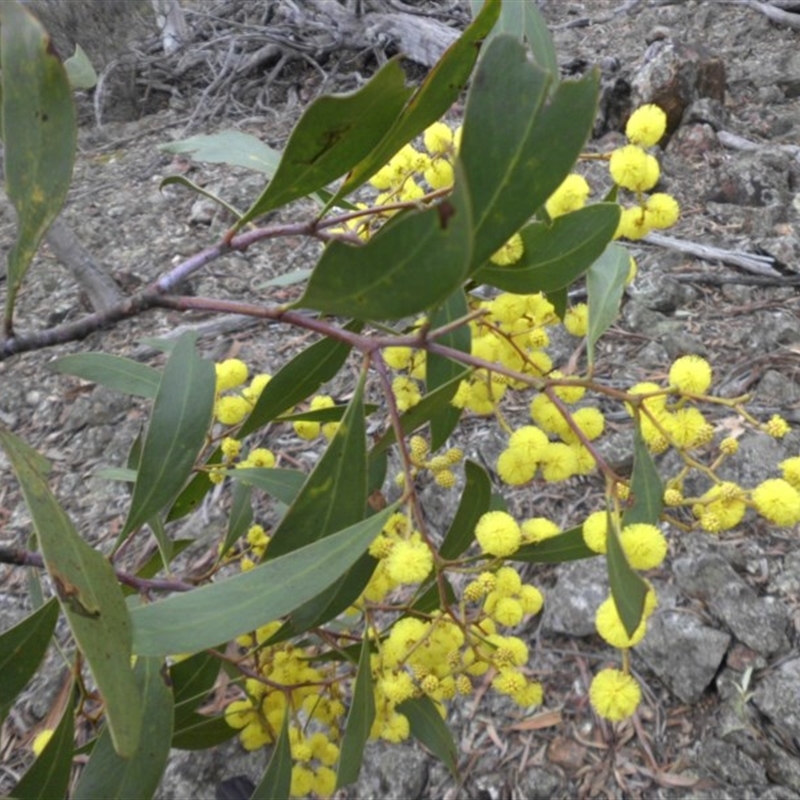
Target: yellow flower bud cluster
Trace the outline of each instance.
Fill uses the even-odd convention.
[[[666,114],[657,105],[649,104],[639,108],[630,117],[626,126],[626,135],[630,143],[612,151],[609,160],[609,172],[616,185],[635,194],[637,203],[633,206],[623,206],[615,238],[623,237],[633,240],[641,239],[652,230],[669,228],[676,223],[680,213],[679,203],[671,195],[664,193],[643,194],[655,188],[661,175],[657,158],[645,150],[661,141],[666,129]]]
[[[328,440],[332,439],[339,427],[340,422],[332,422],[322,423],[310,420],[298,420],[292,423],[295,432],[300,438],[310,441],[315,439],[322,433],[324,437]],[[315,411],[334,407],[335,403],[334,399],[327,395],[315,395],[309,402],[309,411]]]
[[[239,359],[232,358],[216,364],[216,396],[214,410],[214,416],[217,421],[226,426],[233,426],[239,424],[250,412],[272,376],[264,373],[255,375],[247,387],[241,388],[248,380],[249,372],[247,365]]]
[[[423,470],[429,470],[436,484],[446,489],[453,488],[457,482],[457,478],[452,468],[460,462],[464,456],[463,449],[456,447],[450,448],[442,454],[434,456],[430,456],[430,447],[425,438],[419,435],[415,435],[409,438],[408,446],[411,465],[411,477],[416,478]],[[404,478],[402,474],[398,477]]]

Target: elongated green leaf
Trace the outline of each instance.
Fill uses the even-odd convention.
[[[365,513],[367,494],[366,436],[363,408],[364,372],[362,375],[348,409],[327,449],[307,479],[273,534],[266,556],[270,560],[350,526],[362,519]]]
[[[466,278],[471,255],[472,227],[469,202],[457,164],[457,179],[452,195],[427,210],[403,212],[388,223],[362,247],[334,241],[327,246],[308,283],[305,293],[296,303],[298,307],[366,319],[399,319],[432,307],[444,301]]]
[[[75,47],[75,53],[64,62],[64,67],[66,71],[70,85],[73,89],[80,90],[87,90],[95,87],[98,80],[97,74],[90,60],[85,52],[78,43]]]
[[[275,745],[267,768],[261,780],[251,796],[250,800],[283,800],[290,796],[292,765],[293,767],[289,737],[289,714],[285,714],[278,739]]]
[[[49,645],[59,613],[59,608],[56,600],[52,599],[0,636],[0,673],[3,677],[0,687],[0,707],[5,706],[13,701],[36,671]]]
[[[196,334],[184,334],[177,342],[165,366],[144,441],[128,517],[119,538],[122,538],[161,511],[178,493],[188,477],[203,446],[212,418],[215,388],[214,364],[198,357],[194,345]]]
[[[212,192],[206,189],[182,175],[172,175],[165,178],[161,181],[160,187],[162,190],[165,186],[177,184],[181,185],[200,195],[209,199],[229,212],[235,219],[240,219],[244,213],[237,209]]]
[[[631,481],[631,488],[633,496],[633,504],[623,515],[623,526],[638,523],[644,523],[655,524],[659,519],[663,506],[663,484],[653,459],[643,439],[639,425],[637,425],[634,434],[634,463]]]
[[[488,0],[482,11],[456,42],[448,48],[427,76],[403,110],[395,124],[378,145],[365,159],[354,168],[337,194],[336,200],[352,192],[387,162],[404,145],[445,114],[458,97],[468,81],[483,41],[497,20],[501,4],[499,0]]]
[[[617,317],[627,275],[629,271],[630,256],[625,248],[616,244],[610,244],[601,256],[589,269],[586,279],[589,313],[587,339],[587,354],[590,365],[594,360],[594,348],[597,341]]]
[[[267,212],[320,189],[352,168],[374,148],[396,120],[412,91],[406,87],[404,74],[397,60],[390,60],[363,88],[346,95],[320,97],[311,103],[293,130],[276,172],[266,189],[239,222],[237,227]]]
[[[50,38],[33,15],[18,2],[5,2],[0,5],[0,65],[2,76],[2,116],[6,190],[17,214],[17,237],[13,247],[8,251],[5,320],[5,334],[11,336],[13,332],[12,316],[16,297],[32,259],[46,231],[64,204],[71,179],[76,141],[75,112],[68,80],[63,66],[51,45]]]
[[[583,538],[582,527],[579,526],[547,539],[539,543],[524,545],[512,555],[514,560],[532,563],[558,563],[595,557],[598,553],[588,548]]]
[[[17,784],[11,796],[16,800],[43,800],[47,798],[62,798],[67,796],[74,746],[74,723],[72,702],[66,705],[60,721],[51,738],[40,755]]]
[[[516,37],[520,42],[527,43],[536,63],[550,74],[553,79],[558,79],[559,71],[555,49],[545,21],[534,0],[517,0],[517,2],[505,2],[502,7],[499,19],[491,33],[490,38],[500,34],[510,34]],[[473,16],[483,7],[483,0],[469,0]]]
[[[340,421],[347,408],[346,404],[289,414],[283,414],[275,418],[275,421],[286,422],[301,421],[314,421],[323,423]],[[364,409],[367,416],[379,410],[380,406],[376,404],[365,404]]]
[[[255,629],[290,612],[324,590],[352,566],[378,534],[397,505],[392,505],[380,513],[327,538],[267,562],[251,570],[229,579],[147,605],[139,606],[131,611],[134,652],[143,655],[162,656],[174,653],[196,652]]]
[[[6,451],[19,481],[32,519],[47,570],[51,578],[73,634],[91,669],[97,685],[105,701],[107,719],[116,750],[122,756],[130,756],[138,745],[141,722],[141,707],[138,690],[130,664],[131,646],[131,627],[125,600],[110,564],[102,555],[84,542],[36,469],[41,457],[18,438],[0,426],[0,443]]]
[[[560,184],[574,164],[588,136],[594,121],[598,83],[596,74],[579,81],[560,83],[547,104],[543,104],[550,79],[547,72],[528,61],[524,46],[510,36],[501,35],[491,41],[482,54],[467,102],[460,155],[469,189],[475,236],[471,270],[477,269],[524,224]]]
[[[455,778],[458,772],[457,759],[457,748],[449,728],[430,699],[423,697],[408,700],[397,706],[397,710],[408,718],[410,725],[411,735],[423,744],[442,761]]]
[[[173,720],[172,693],[166,684],[164,676],[165,666],[160,658],[139,658],[136,667],[136,676],[143,702],[143,723],[141,740],[137,749],[130,758],[122,758],[115,752],[107,729],[99,736],[72,796],[76,800],[109,800],[113,798],[132,800],[150,798],[154,795],[167,762],[172,736]]]
[[[229,725],[223,716],[210,717],[193,713],[181,720],[180,726],[176,725],[171,746],[176,749],[189,750],[206,750],[228,741],[237,734],[238,730]]]
[[[148,525],[157,543],[158,550],[162,560],[162,568],[168,570],[173,557],[172,544],[165,527],[163,523],[159,517],[153,517],[148,521]]]
[[[333,378],[340,370],[351,350],[350,345],[331,338],[324,338],[309,347],[281,368],[271,379],[261,394],[253,410],[243,424],[239,435],[243,437],[258,429],[319,390],[322,385]],[[345,326],[345,330],[358,333],[364,325],[360,322],[352,322]]]
[[[452,387],[457,387],[458,383],[468,375],[469,370],[464,370],[461,375],[457,375],[445,384],[424,396],[419,403],[400,416],[401,428],[404,434],[408,435],[426,424],[438,413],[448,406],[453,395]],[[370,452],[370,463],[387,450],[396,440],[394,428],[390,426],[375,444]]]
[[[233,489],[233,494],[226,535],[221,549],[221,553],[227,553],[228,549],[239,539],[247,534],[253,520],[251,488],[243,483],[236,483]]]
[[[521,232],[524,249],[522,258],[512,265],[501,267],[488,263],[476,272],[475,280],[492,285],[505,291],[523,294],[541,291],[548,292],[568,286],[584,273],[601,255],[612,238],[618,223],[620,206],[613,204],[596,204],[557,218],[551,225],[539,221],[527,225]]]
[[[441,557],[447,559],[456,559],[467,550],[474,539],[474,531],[479,518],[489,510],[491,498],[491,482],[487,473],[480,465],[468,459],[465,463],[466,484],[455,516],[439,549]]]
[[[210,135],[199,135],[183,140],[160,145],[159,149],[163,152],[181,154],[190,154],[194,160],[207,163],[220,163],[248,168],[272,176],[277,169],[281,156],[280,152],[266,145],[254,136],[235,130],[229,130]]]
[[[629,564],[622,548],[619,538],[619,534],[613,521],[609,518],[607,542],[607,558],[608,574],[611,593],[623,624],[630,637],[639,625],[643,614],[645,598],[648,590],[647,584],[641,577]]]
[[[306,474],[298,470],[279,468],[243,468],[230,470],[225,473],[235,481],[261,490],[288,505],[294,501],[307,478]]]
[[[174,719],[174,726],[176,731],[182,727],[184,722],[194,714],[196,708],[204,701],[214,685],[220,670],[221,662],[217,657],[207,652],[202,652],[174,664],[170,668],[170,679],[173,695]]]
[[[429,353],[426,360],[426,383],[428,391],[432,391],[447,383],[451,388],[451,400],[459,386],[451,380],[463,372],[463,365],[435,354]],[[431,451],[435,452],[444,444],[457,425],[461,415],[461,409],[450,404],[431,418]],[[433,329],[446,325],[465,316],[468,312],[467,300],[463,289],[459,288],[431,315],[430,324]],[[470,352],[471,337],[469,325],[464,325],[437,338],[438,343],[463,352]]]
[[[364,749],[375,717],[375,704],[371,665],[371,654],[368,637],[364,637],[353,694],[340,751],[336,785],[337,789],[356,781],[358,777],[363,760]]]
[[[171,522],[181,518],[191,513],[197,509],[204,498],[214,485],[209,478],[208,472],[204,470],[196,473],[180,493],[171,507],[166,517],[166,522]],[[222,463],[223,458],[222,449],[218,446],[206,460],[205,466],[208,467]]]

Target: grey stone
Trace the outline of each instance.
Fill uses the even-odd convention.
[[[364,755],[364,762],[359,779],[349,792],[349,796],[363,800],[414,800],[422,795],[428,779],[429,760],[422,750],[412,745],[389,745],[380,742],[369,744]]]
[[[800,693],[797,688],[800,684],[800,659],[793,659],[782,664],[776,669],[767,673],[759,682],[753,696],[753,701],[760,711],[766,715],[793,737],[800,738]]]
[[[765,787],[768,783],[765,767],[742,752],[734,745],[712,738],[701,742],[696,758],[700,765],[724,782],[733,786],[750,787]]]
[[[702,624],[693,614],[680,610],[667,610],[655,614],[648,622],[647,634],[642,642],[635,648],[635,652],[660,679],[683,701],[689,703],[697,701],[712,680],[724,658],[731,639],[728,635]]]
[[[572,562],[559,566],[556,587],[548,591],[542,624],[546,630],[576,636],[589,636],[596,632],[594,621],[596,610],[609,594],[606,563],[603,559],[598,558]]]
[[[518,783],[518,788],[520,795],[528,800],[548,800],[556,795],[562,787],[562,782],[559,777],[546,769],[539,767],[531,767],[523,772]]]

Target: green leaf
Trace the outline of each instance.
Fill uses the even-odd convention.
[[[76,800],[109,800],[113,798],[129,798],[133,800],[150,798],[154,795],[167,762],[172,737],[173,719],[172,694],[165,681],[164,674],[165,667],[161,659],[151,658],[139,658],[136,667],[136,676],[142,698],[143,726],[139,746],[130,758],[122,758],[115,752],[107,728],[100,736],[82,773],[72,796]]]
[[[467,459],[465,463],[465,474],[466,482],[456,514],[439,549],[439,553],[442,558],[452,560],[457,558],[466,551],[474,539],[474,531],[479,518],[489,510],[491,499],[491,481],[486,471],[476,462]]]
[[[67,798],[74,747],[74,732],[73,705],[70,701],[65,708],[60,721],[47,745],[15,787],[11,796],[16,800],[42,800],[48,798]],[[70,698],[74,695],[70,690]]]
[[[131,646],[131,627],[125,600],[112,568],[107,559],[84,542],[36,469],[41,457],[18,438],[0,426],[0,443],[8,455],[21,486],[35,529],[46,567],[74,636],[90,667],[96,683],[105,701],[107,719],[117,752],[124,757],[132,755],[138,745],[141,723],[141,704],[138,690],[130,664]]]
[[[441,608],[442,604],[441,591],[438,582],[433,582],[413,603],[411,609],[419,614],[429,614]],[[455,592],[446,578],[442,575],[440,579],[443,585],[445,598],[448,604],[452,604],[457,602]]]
[[[64,62],[64,67],[71,87],[76,90],[86,90],[96,87],[98,80],[98,76],[90,60],[85,52],[78,43],[75,46],[75,53]]]
[[[289,613],[318,594],[335,581],[353,565],[380,531],[397,505],[392,505],[380,513],[329,537],[267,562],[246,573],[185,593],[132,609],[134,652],[143,655],[162,656],[175,653],[197,652],[256,629]]]
[[[550,79],[548,73],[528,61],[525,48],[511,36],[503,35],[492,40],[483,53],[474,77],[466,108],[460,154],[472,206],[475,238],[471,270],[477,269],[525,223],[561,183],[575,163],[594,123],[598,83],[597,75],[559,84],[547,105],[543,104]]]
[[[181,518],[196,510],[204,498],[214,485],[210,480],[207,470],[202,470],[197,472],[180,493],[172,505],[166,517],[166,522],[171,522]],[[208,467],[222,463],[223,458],[222,449],[218,446],[205,461],[205,466]]]
[[[199,357],[194,349],[196,334],[184,334],[178,340],[166,364],[154,404],[144,441],[128,517],[120,535],[122,539],[149,519],[175,498],[189,475],[199,454],[203,449],[212,418],[215,389],[214,364]]]
[[[252,502],[251,496],[252,494],[251,487],[246,485],[242,482],[234,485],[226,535],[221,548],[221,553],[226,553],[238,539],[246,535],[253,521]]]
[[[350,94],[320,97],[311,103],[293,130],[275,174],[267,188],[237,224],[237,228],[263,214],[322,188],[352,168],[374,148],[396,120],[412,91],[405,86],[405,76],[397,60],[390,60],[364,87]]]
[[[437,414],[448,407],[453,394],[452,386],[457,387],[459,382],[469,374],[470,370],[467,369],[449,381],[423,397],[418,404],[400,416],[401,429],[406,436],[427,423]],[[395,432],[393,427],[389,427],[372,448],[369,457],[371,462],[387,450],[396,440]]]
[[[274,748],[267,768],[261,780],[251,796],[250,800],[284,800],[290,796],[292,765],[293,767],[289,737],[289,714],[284,714],[280,733]]]
[[[307,478],[306,474],[298,470],[279,468],[240,468],[226,471],[226,475],[235,481],[261,490],[288,505],[294,501]]]
[[[411,735],[433,752],[445,765],[454,777],[457,777],[458,768],[457,763],[457,749],[451,732],[447,724],[442,718],[430,698],[424,697],[408,700],[397,706],[397,710],[408,718],[410,725]]]
[[[85,353],[64,356],[46,366],[54,372],[71,375],[93,382],[122,393],[152,399],[156,396],[161,376],[158,370],[130,359],[103,353]]]
[[[512,555],[513,560],[531,563],[560,563],[565,561],[578,560],[594,557],[598,554],[587,546],[583,538],[582,527],[579,526],[535,544],[524,545]]]
[[[0,63],[2,87],[2,139],[4,143],[5,181],[8,196],[17,213],[17,238],[7,257],[7,281],[5,319],[5,334],[10,337],[13,332],[12,316],[16,297],[32,259],[45,233],[63,206],[71,180],[76,142],[75,112],[66,72],[51,44],[50,38],[33,15],[21,3],[5,2],[0,5]]]
[[[601,256],[589,269],[586,279],[588,298],[587,304],[589,309],[587,341],[587,352],[589,364],[593,364],[595,344],[612,323],[616,320],[629,269],[630,257],[626,248],[616,244],[609,244]]]
[[[0,707],[10,704],[33,676],[46,652],[52,636],[59,613],[59,608],[56,599],[52,599],[0,636],[0,673],[3,677],[0,687]]]
[[[457,391],[458,383],[452,383],[453,378],[463,373],[464,365],[432,353],[428,353],[426,360],[426,383],[428,391],[432,391],[446,384],[451,387],[451,400]],[[446,441],[457,425],[461,415],[461,409],[450,404],[431,418],[431,451],[436,452]],[[460,288],[445,300],[442,306],[435,310],[431,316],[430,323],[432,330],[445,325],[465,316],[469,310],[464,290]],[[466,324],[437,338],[437,343],[469,354],[471,345],[470,327]]]
[[[171,745],[173,748],[185,750],[207,750],[232,739],[239,731],[230,726],[223,716],[208,717],[200,714],[193,713],[181,720],[180,727],[176,726]]]
[[[193,717],[195,711],[204,701],[213,688],[220,670],[221,663],[218,657],[207,652],[201,652],[177,662],[170,667],[170,681],[173,693],[174,725],[176,731],[182,728],[185,721]]]
[[[270,560],[334,533],[363,519],[366,506],[367,488],[366,438],[363,405],[363,393],[366,373],[362,373],[358,386],[335,435],[289,508],[272,536],[266,556]]]
[[[631,481],[631,490],[633,497],[633,505],[623,514],[623,526],[638,523],[654,524],[659,520],[663,506],[663,484],[653,459],[642,436],[641,429],[637,423],[634,433],[634,463]]]
[[[173,557],[172,543],[162,521],[158,516],[154,516],[148,521],[148,525],[156,541],[158,549],[162,562],[162,566],[164,570],[168,570]]]
[[[369,155],[353,169],[336,195],[337,200],[352,192],[392,158],[400,148],[442,117],[457,99],[469,79],[483,41],[497,20],[501,5],[500,0],[488,0],[483,10],[457,41],[448,48],[411,98],[391,129]]]
[[[358,777],[363,760],[364,750],[376,713],[371,664],[371,654],[369,639],[366,635],[363,641],[353,693],[340,750],[336,787],[337,789],[355,782]]]
[[[328,313],[366,319],[393,320],[412,315],[443,302],[466,278],[471,255],[472,227],[469,203],[457,163],[455,187],[451,196],[423,211],[407,211],[397,215],[361,247],[334,240],[327,246],[310,279],[304,294],[295,305]]]
[[[190,154],[195,161],[210,163],[221,163],[248,168],[271,176],[276,172],[281,156],[280,152],[266,145],[254,136],[235,130],[229,130],[210,135],[199,135],[183,140],[160,145],[159,149],[163,152],[179,154]]]
[[[182,175],[171,175],[162,180],[160,186],[162,190],[166,186],[177,184],[183,186],[200,195],[209,199],[230,213],[235,219],[239,219],[243,216],[243,212],[231,205],[215,194],[192,181]]]
[[[323,338],[306,349],[279,370],[271,379],[261,394],[252,411],[241,427],[239,436],[243,437],[262,427],[279,415],[318,391],[321,386],[336,376],[350,353],[350,345],[332,338]],[[352,322],[345,326],[345,330],[352,332],[359,332],[363,326],[361,322]]]
[[[611,593],[623,624],[630,637],[639,625],[643,614],[645,599],[648,589],[647,583],[629,564],[622,548],[616,526],[609,517],[607,543],[607,560],[608,574]]]
[[[526,294],[541,291],[548,292],[569,286],[599,258],[615,233],[619,217],[619,206],[612,204],[596,204],[556,218],[552,224],[533,222],[520,231],[524,248],[522,258],[514,264],[502,267],[488,263],[477,271],[474,279],[512,293]]]

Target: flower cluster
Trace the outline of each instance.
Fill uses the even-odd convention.
[[[240,389],[248,381],[249,373],[247,365],[239,359],[232,358],[216,364],[216,397],[214,411],[214,416],[217,421],[226,426],[238,425],[252,410],[256,402],[271,378],[269,374],[261,373],[254,376],[247,387]]]

